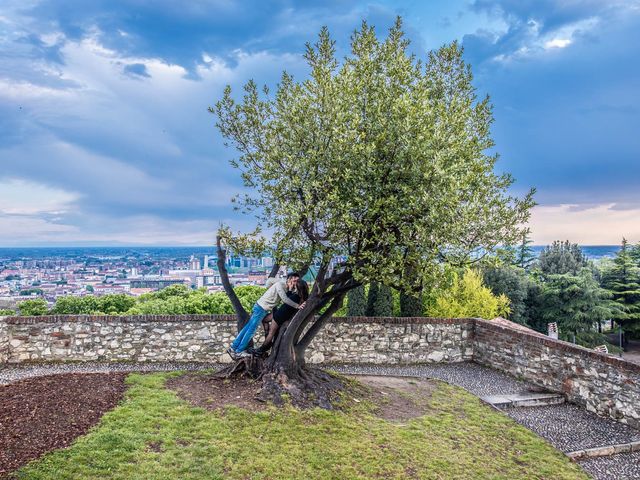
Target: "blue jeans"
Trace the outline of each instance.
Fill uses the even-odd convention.
[[[265,310],[256,303],[253,308],[252,314],[248,322],[239,333],[235,340],[233,342],[231,346],[237,353],[244,351],[253,337],[262,319],[266,317],[269,312]]]

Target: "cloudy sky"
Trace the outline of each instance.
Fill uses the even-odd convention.
[[[362,1],[102,0],[1,0],[0,5],[0,246],[55,245],[206,245],[212,242],[216,227],[222,220],[238,229],[250,229],[254,221],[232,210],[230,199],[241,187],[239,177],[227,162],[235,153],[225,149],[207,107],[215,103],[227,83],[238,88],[250,78],[274,86],[283,68],[302,79],[307,72],[301,55],[304,43],[314,39],[321,26],[328,25],[341,50],[347,48],[350,33],[365,18],[383,35],[398,14],[403,16],[413,51],[419,55],[455,39],[463,44],[467,61],[472,65],[479,94],[490,94],[495,107],[494,137],[501,157],[499,168],[516,176],[515,193],[538,188],[531,224],[533,240],[539,245],[562,238],[585,244],[616,244],[623,236],[640,242],[640,0],[498,0]]]

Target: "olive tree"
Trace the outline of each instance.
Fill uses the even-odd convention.
[[[495,145],[491,139],[492,107],[488,98],[477,99],[469,66],[463,61],[461,48],[455,42],[430,53],[424,63],[408,52],[399,18],[384,40],[378,39],[373,28],[364,22],[352,35],[350,54],[341,62],[336,58],[335,45],[325,27],[314,45],[307,44],[304,55],[309,67],[308,78],[298,81],[285,71],[274,93],[249,80],[240,99],[229,88],[210,111],[217,116],[217,125],[227,144],[239,153],[232,163],[240,172],[248,193],[236,199],[240,208],[255,215],[260,225],[273,232],[272,243],[278,247],[278,258],[288,265],[316,265],[317,272],[309,299],[279,337],[263,367],[263,396],[277,400],[285,390],[293,397],[311,391],[321,404],[326,395],[321,385],[329,378],[305,365],[304,357],[310,343],[341,305],[347,292],[365,283],[378,282],[415,296],[438,281],[446,261],[460,262],[476,251],[490,252],[499,244],[510,244],[521,238],[532,202],[532,191],[521,199],[508,195],[512,176],[493,172],[497,156],[489,151]],[[236,308],[239,319],[247,314]]]

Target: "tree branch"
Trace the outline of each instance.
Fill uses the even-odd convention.
[[[242,329],[249,319],[249,315],[242,305],[231,284],[226,267],[226,252],[222,247],[221,237],[219,235],[216,237],[217,253],[217,266],[223,287],[233,307],[237,317],[237,330],[240,331]]]
[[[333,299],[330,305],[307,331],[299,342],[295,345],[296,353],[299,356],[303,355],[306,349],[314,338],[338,309],[341,308],[346,291]]]
[[[274,263],[268,276],[270,278],[275,278],[280,268],[280,265],[278,261],[274,262]]]

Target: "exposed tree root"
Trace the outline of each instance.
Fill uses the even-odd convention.
[[[250,356],[241,358],[228,366],[223,368],[215,373],[214,376],[218,378],[228,379],[233,377],[242,376],[247,376],[254,379],[257,379],[261,377],[263,372],[263,359],[255,356]]]
[[[278,406],[282,406],[288,403],[299,408],[307,408],[320,407],[326,409],[334,409],[340,393],[347,387],[340,378],[317,368],[307,367],[299,367],[293,372],[286,372],[282,369],[269,370],[265,367],[263,359],[255,357],[245,357],[215,373],[216,378],[231,379],[246,376],[262,380],[262,387],[257,393],[255,398],[260,401],[273,403]]]
[[[339,394],[345,387],[341,379],[317,368],[299,368],[293,373],[280,370],[262,373],[262,388],[256,398],[261,401],[271,402],[278,406],[288,402],[297,407],[304,408],[319,407],[332,410]]]

